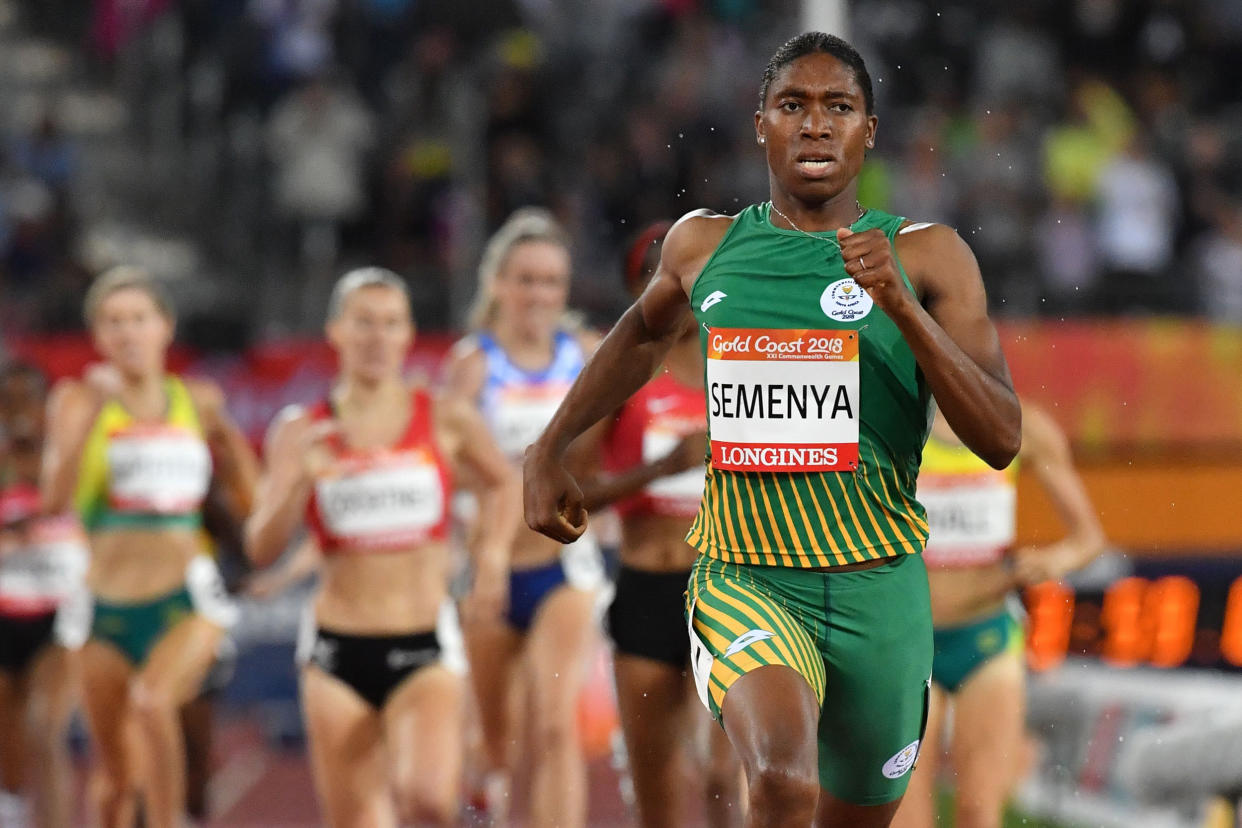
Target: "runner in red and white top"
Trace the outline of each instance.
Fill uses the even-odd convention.
[[[743,815],[739,802],[740,766],[724,733],[694,700],[694,684],[688,677],[689,639],[684,619],[684,594],[696,551],[685,542],[685,535],[699,508],[704,482],[706,412],[697,331],[691,326],[674,346],[661,370],[619,410],[605,439],[605,476],[584,483],[583,491],[588,511],[613,502],[623,525],[615,596],[606,623],[614,643],[614,666],[619,710],[641,826],[680,825],[685,813],[688,767],[702,779],[708,821],[711,826],[740,825]],[[639,295],[654,271],[668,223],[660,223],[640,232],[627,259],[626,278],[631,295]]]
[[[246,527],[247,553],[262,566],[281,556],[304,519],[323,555],[321,584],[299,644],[303,704],[315,781],[327,825],[391,826],[400,823],[456,825],[460,804],[465,664],[455,610],[449,599],[450,552],[446,533],[454,470],[472,482],[482,510],[491,518],[476,537],[474,586],[465,610],[478,616],[498,617],[506,603],[507,555],[521,507],[515,475],[478,414],[468,405],[434,400],[425,389],[408,387],[401,374],[414,332],[406,284],[392,272],[370,267],[342,276],[332,295],[326,331],[340,359],[340,376],[328,399],[313,407],[286,412],[273,425],[266,447],[267,468],[256,509]]]
[[[76,664],[71,647],[83,643],[59,639],[56,618],[62,606],[71,613],[73,600],[81,598],[88,559],[86,535],[73,514],[43,515],[38,486],[42,450],[47,383],[41,372],[32,365],[13,363],[0,370],[0,426],[5,440],[0,493],[0,824],[69,826],[72,815],[72,777],[67,748],[67,728],[76,696]],[[12,816],[26,811],[23,794],[29,789],[34,819]]]

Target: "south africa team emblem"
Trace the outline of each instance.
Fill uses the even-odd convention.
[[[840,322],[853,322],[866,316],[873,307],[873,300],[851,277],[834,282],[826,287],[820,298],[821,308],[827,317]]]

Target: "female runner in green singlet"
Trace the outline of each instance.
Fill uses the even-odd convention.
[[[1009,465],[1020,445],[1020,409],[987,307],[982,280],[970,248],[949,227],[907,221],[858,204],[857,180],[877,126],[867,67],[852,46],[831,35],[807,32],[780,47],[765,71],[755,123],[757,144],[766,152],[772,200],[730,217],[695,211],[678,222],[665,240],[660,267],[642,296],[609,333],[536,443],[525,453],[525,508],[528,525],[566,542],[586,528],[580,488],[562,462],[569,443],[645,384],[693,313],[705,359],[710,449],[703,503],[687,540],[701,552],[691,576],[687,604],[694,673],[701,700],[723,724],[748,778],[748,825],[887,826],[898,807],[921,741],[932,661],[931,613],[922,551],[928,526],[913,494],[933,396],[964,443],[997,469]]]
[[[167,373],[165,359],[174,334],[173,307],[150,276],[133,268],[116,268],[98,278],[86,296],[85,316],[104,364],[91,367],[83,380],[64,381],[55,388],[49,403],[49,431],[42,481],[44,508],[53,514],[75,506],[90,537],[91,562],[86,581],[94,600],[79,635],[89,637],[81,651],[84,707],[97,758],[92,788],[99,821],[108,828],[133,826],[139,792],[146,826],[169,828],[182,824],[185,798],[185,760],[178,711],[197,691],[215,655],[220,638],[236,616],[213,560],[206,554],[201,529],[201,506],[213,474],[219,475],[240,511],[249,511],[258,470],[253,451],[227,413],[220,389],[208,382],[184,380]]]

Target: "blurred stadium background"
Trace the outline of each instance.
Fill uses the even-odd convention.
[[[1115,551],[1069,584],[1031,591],[1031,727],[1042,747],[1017,803],[1029,824],[1190,827],[1241,824],[1232,810],[1242,792],[1242,56],[1242,0],[866,0],[119,0],[0,0],[0,330],[6,355],[32,359],[58,377],[78,371],[92,356],[80,322],[81,295],[93,274],[118,261],[144,265],[172,286],[181,316],[177,368],[218,379],[234,413],[257,441],[275,410],[323,394],[333,359],[316,338],[330,280],[351,264],[382,263],[409,279],[422,332],[413,367],[431,375],[465,315],[481,240],[517,205],[549,205],[575,238],[575,303],[602,329],[624,308],[619,253],[637,227],[702,205],[728,212],[766,197],[767,180],[751,127],[761,69],[775,46],[810,23],[839,20],[868,61],[876,86],[880,136],[863,181],[863,203],[956,227],[977,252],[1020,393],[1047,406],[1069,434]],[[274,601],[247,601],[237,671],[223,695],[212,825],[314,825],[315,809],[301,751],[290,643],[304,588]],[[592,825],[626,824],[610,763],[608,677],[602,662],[582,711],[595,757]],[[1056,538],[1056,517],[1024,479],[1019,527],[1025,541]]]

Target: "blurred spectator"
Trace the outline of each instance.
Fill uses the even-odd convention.
[[[956,223],[958,200],[957,177],[949,178],[947,153],[937,146],[939,142],[935,131],[925,130],[916,133],[908,140],[898,170],[893,177],[891,197],[902,213],[923,221],[931,221],[952,225]]]
[[[1038,310],[1051,314],[1082,313],[1095,291],[1098,280],[1099,264],[1094,229],[1090,218],[1081,205],[1065,200],[1054,200],[1035,225],[1033,234],[1036,247],[1038,271],[1044,294]]]
[[[64,0],[19,0],[24,20],[54,22],[51,7],[76,11],[139,78],[160,79],[163,98],[114,79],[137,131],[179,94],[189,155],[147,157],[96,164],[82,140],[80,156],[51,120],[29,136],[3,143],[14,164],[0,190],[0,243],[6,290],[49,291],[45,277],[72,245],[65,227],[76,198],[113,207],[131,190],[148,198],[120,209],[184,220],[216,271],[262,277],[273,292],[263,306],[296,307],[279,297],[334,264],[382,261],[410,278],[416,309],[433,325],[453,326],[469,291],[480,237],[516,207],[534,203],[553,208],[575,235],[575,259],[584,271],[574,290],[592,317],[606,321],[617,308],[615,253],[637,224],[704,206],[728,212],[767,195],[767,178],[751,125],[759,76],[768,57],[795,30],[801,0],[101,0],[85,5]],[[1222,289],[1233,223],[1211,205],[1242,200],[1242,64],[1234,59],[1242,40],[1240,0],[1041,0],[1009,5],[966,0],[876,0],[853,5],[852,31],[871,69],[882,128],[859,188],[863,203],[955,226],[977,253],[994,309],[1002,314],[1180,312],[1194,308],[1195,290],[1184,282],[1201,271],[1205,290]],[[203,193],[146,181],[132,170],[198,170]],[[318,313],[294,313],[279,326],[318,324]],[[180,25],[183,38],[169,37],[166,24],[139,38],[155,19]],[[1183,257],[1200,268],[1173,280],[1169,269]],[[53,195],[52,219],[38,209],[40,192]],[[83,178],[107,194],[76,192]],[[170,64],[186,75],[163,85]],[[337,73],[334,84],[317,82],[330,67]]]
[[[487,168],[489,201],[488,216],[490,226],[497,226],[514,210],[524,205],[549,205],[549,175],[547,150],[552,144],[551,121],[540,93],[543,87],[537,76],[542,58],[542,45],[536,36],[528,30],[514,30],[505,34],[496,44],[495,53],[498,65],[488,87],[487,116],[485,138],[488,148]]]
[[[1202,287],[1202,310],[1210,319],[1242,326],[1242,203],[1232,201],[1223,203],[1216,209],[1214,223],[1193,245],[1195,262],[1199,269]]]
[[[279,216],[297,228],[300,248],[304,259],[312,258],[330,267],[335,258],[340,224],[357,218],[365,208],[364,163],[374,140],[374,123],[371,115],[351,89],[319,76],[280,102],[273,111],[267,127],[268,150],[275,173],[274,203]]]
[[[1096,309],[1107,312],[1134,309],[1166,314],[1191,311],[1195,304],[1193,284],[1189,284],[1185,272],[1173,272],[1174,242],[1180,208],[1175,180],[1167,166],[1151,154],[1144,140],[1136,134],[1132,139],[1125,152],[1108,163],[1100,173],[1098,183],[1098,224],[1100,259],[1103,269],[1096,300]]]
[[[273,94],[278,95],[291,86],[306,80],[321,76],[333,63],[335,54],[331,28],[337,12],[337,0],[251,0],[250,13],[265,35],[264,59],[267,76]]]
[[[1070,120],[1049,130],[1044,140],[1044,158],[1046,183],[1052,197],[1083,203],[1093,196],[1099,173],[1112,157],[1124,147],[1133,129],[1133,118],[1126,104],[1117,91],[1098,79],[1087,79],[1077,84],[1070,96]]]
[[[977,255],[995,312],[1007,315],[1028,315],[1036,312],[1040,290],[1034,252],[1035,239],[1030,231],[1038,214],[1041,180],[1037,160],[1037,139],[1022,130],[1021,108],[1015,104],[998,103],[994,109],[985,109],[975,117],[975,146],[952,177],[960,182],[965,194],[962,212],[962,227]]]
[[[987,28],[979,43],[974,75],[975,79],[974,101],[982,105],[992,105],[1004,101],[1016,101],[1028,106],[1048,106],[1063,93],[1062,67],[1052,33],[1040,25],[1041,2],[1028,2],[1002,6],[1001,18]]]
[[[76,171],[76,153],[70,142],[62,133],[58,122],[51,111],[46,111],[40,120],[35,130],[14,142],[12,157],[15,166],[40,180],[58,196],[66,196]]]
[[[93,26],[92,37],[98,53],[106,59],[112,59],[133,40],[142,29],[166,10],[171,4],[171,0],[93,0]]]

